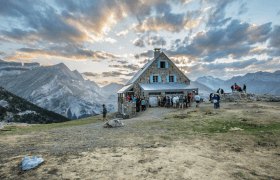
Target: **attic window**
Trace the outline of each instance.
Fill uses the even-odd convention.
[[[165,61],[161,61],[160,64],[160,68],[165,68]]]
[[[158,82],[158,76],[153,76],[153,82]]]
[[[169,76],[169,82],[174,82],[174,76]]]

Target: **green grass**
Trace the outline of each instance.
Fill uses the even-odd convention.
[[[26,127],[21,129],[16,127],[17,126],[5,126],[4,130],[12,130],[10,131],[2,131],[0,132],[0,136],[7,135],[20,134],[25,134],[27,133],[41,131],[48,130],[56,128],[63,128],[68,127],[85,125],[93,123],[98,121],[102,121],[102,119],[101,115],[97,115],[99,116],[95,116],[92,118],[83,119],[70,121],[59,123],[46,124],[32,125]],[[114,115],[113,114],[109,114],[107,117],[108,120],[113,119]]]

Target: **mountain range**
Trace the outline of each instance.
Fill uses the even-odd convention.
[[[246,75],[242,76],[235,76],[228,80],[223,80],[218,78],[214,78],[211,76],[206,76],[197,78],[196,81],[216,91],[219,87],[223,89],[227,92],[231,92],[231,88],[229,87],[235,83],[241,87],[242,88],[243,88],[243,84],[245,84],[247,88],[246,89],[247,92],[257,94],[264,94],[268,93],[274,95],[280,95],[280,70],[278,70],[273,73],[267,72],[262,72],[262,71],[254,73],[247,73]]]
[[[0,88],[0,121],[11,122],[16,122],[34,124],[40,123],[41,124],[57,123],[62,122],[69,121],[69,119],[61,115],[51,111],[46,110],[29,102],[28,101],[13,94],[1,87]]]
[[[100,87],[92,81],[83,79],[82,75],[77,71],[71,71],[65,64],[61,63],[53,66],[40,66],[19,72],[15,73],[11,73],[0,76],[0,85],[9,91],[39,106],[43,108],[60,114],[72,120],[83,118],[102,113],[102,104],[105,102],[108,112],[114,111],[114,105],[106,103],[104,96]],[[16,67],[8,67],[12,69]]]

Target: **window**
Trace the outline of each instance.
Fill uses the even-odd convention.
[[[153,76],[153,82],[158,82],[158,76]]]
[[[161,61],[160,64],[160,68],[166,68],[165,65],[165,61]]]
[[[174,82],[174,76],[169,76],[169,82]]]

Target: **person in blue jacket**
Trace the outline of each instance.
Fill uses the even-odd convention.
[[[214,109],[217,109],[218,107],[218,98],[216,94],[215,94],[213,98],[212,97],[214,105]]]

